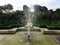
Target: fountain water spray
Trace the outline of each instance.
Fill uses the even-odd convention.
[[[30,31],[32,27],[33,27],[32,22],[33,15],[32,14],[34,10],[25,5],[24,4],[23,8],[26,19],[27,23],[25,27],[26,27],[28,31],[27,34],[28,40],[27,44],[31,43],[30,42]]]

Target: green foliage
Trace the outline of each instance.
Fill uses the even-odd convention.
[[[11,12],[7,13],[2,13],[4,14],[0,15],[0,29],[5,29],[18,27],[24,26],[25,24],[26,23],[22,22],[23,19],[21,18],[24,18],[23,15],[24,17],[23,12],[24,11],[20,11],[18,10],[16,11]]]
[[[37,12],[35,12],[36,17],[34,17],[33,25],[36,26],[45,28],[52,29],[60,29],[60,9],[56,9],[54,12],[51,8],[51,10],[47,10],[49,11],[45,10]]]
[[[47,28],[51,30],[51,29],[54,30],[60,30],[60,26],[47,26]]]
[[[5,12],[6,13],[13,9],[13,6],[11,4],[7,4],[7,5],[0,6],[0,12]]]

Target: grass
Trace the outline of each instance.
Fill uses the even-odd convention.
[[[26,32],[17,32],[16,34],[10,35],[3,35],[1,36],[5,37],[1,42],[0,40],[0,45],[28,45],[26,44],[27,40],[26,41],[27,37]],[[29,45],[57,45],[56,42],[51,36],[45,35],[40,32],[33,32],[33,34],[31,34],[31,44]]]

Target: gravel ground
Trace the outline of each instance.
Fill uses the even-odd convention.
[[[7,35],[9,34],[0,35],[0,41],[1,39],[0,44],[1,45],[27,45],[28,44],[29,45],[29,43],[27,41],[27,31],[22,31],[20,32],[16,32],[18,33],[11,35],[13,34],[9,35],[11,34]],[[34,33],[34,31],[30,33],[31,38],[30,36],[31,41],[30,45],[52,45],[56,45],[55,39],[54,41],[50,36],[42,34],[42,32],[37,32],[35,31]]]

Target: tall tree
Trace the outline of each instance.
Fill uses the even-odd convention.
[[[60,13],[60,8],[57,8],[55,12]]]
[[[13,8],[14,7],[10,4],[7,4],[7,8],[8,10],[12,10]]]
[[[4,11],[3,10],[3,6],[0,6],[0,12]]]

